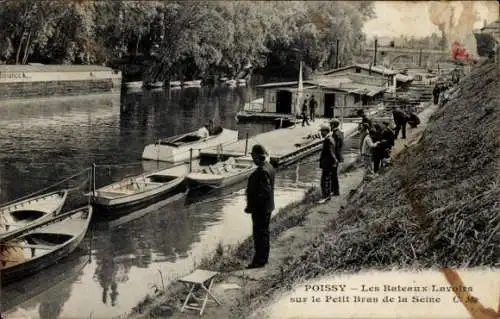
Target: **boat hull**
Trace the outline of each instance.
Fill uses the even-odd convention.
[[[235,142],[238,140],[238,131],[224,129],[220,134],[208,139],[205,141],[199,141],[181,146],[177,146],[163,145],[158,143],[156,144],[149,144],[143,149],[142,159],[151,160],[162,161],[176,163],[183,161],[188,161],[190,158],[190,149],[192,149],[192,159],[197,159],[200,155],[200,150],[203,149],[216,146],[222,144],[227,144]]]
[[[85,236],[92,216],[92,207],[87,207],[87,214],[85,218],[85,223],[82,223],[81,231],[70,240],[64,244],[54,247],[54,249],[48,253],[36,258],[5,268],[0,271],[0,281],[2,286],[7,285],[13,282],[21,280],[26,277],[34,274],[45,268],[46,268],[72,253],[80,244]],[[36,233],[36,229],[31,232]],[[77,210],[82,212],[82,209]],[[78,212],[74,213],[78,215]]]
[[[120,215],[125,214],[132,209],[139,209],[161,200],[169,196],[180,192],[185,186],[183,187],[184,178],[179,178],[175,183],[150,191],[116,199],[110,199],[99,197],[94,197],[92,200],[92,204],[98,212],[113,215]]]
[[[247,179],[254,170],[251,170],[244,173],[228,177],[222,177],[214,176],[211,178],[200,178],[195,174],[187,177],[187,184],[190,189],[194,189],[204,187],[217,188],[221,188],[229,186],[243,181]]]
[[[17,211],[24,211],[28,210],[36,212],[41,212],[42,216],[28,223],[16,225],[12,225],[5,229],[2,228],[8,226],[0,224],[0,239],[1,239],[21,229],[30,227],[31,225],[48,220],[58,215],[63,207],[69,191],[64,191],[58,191],[38,196],[17,202],[0,209],[0,215],[7,214],[11,214]],[[45,209],[41,209],[41,205],[45,205]],[[50,201],[52,203],[43,203]],[[0,216],[1,219],[4,216]]]

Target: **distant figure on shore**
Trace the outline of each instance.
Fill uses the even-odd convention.
[[[395,130],[394,134],[396,139],[398,138],[399,132],[401,129],[401,137],[402,139],[406,139],[406,125],[408,121],[409,118],[407,114],[401,110],[396,107],[393,107],[392,110],[393,118],[395,125]]]
[[[441,84],[437,83],[435,85],[432,93],[433,97],[433,104],[436,105],[438,104],[439,100],[439,95],[441,91]]]
[[[333,119],[330,123],[332,134],[335,144],[335,154],[339,164],[332,171],[332,196],[339,196],[340,194],[338,174],[339,172],[340,163],[343,163],[344,159],[343,160],[344,137],[344,133],[340,129],[340,121],[337,119]]]
[[[267,160],[268,153],[262,145],[257,144],[252,147],[251,155],[254,162],[258,167],[249,177],[246,191],[247,201],[247,205],[245,209],[246,213],[251,214],[252,219],[253,239],[255,252],[252,261],[247,267],[247,269],[258,268],[264,267],[268,261],[270,247],[269,242],[269,226],[272,211],[275,209],[274,196],[274,189],[275,171],[273,167]]]
[[[418,115],[413,112],[411,112],[409,113],[409,117],[408,124],[409,124],[411,128],[416,128],[420,124],[420,120],[418,116]]]
[[[371,129],[373,124],[371,120],[367,116],[364,112],[365,111],[361,109],[357,111],[357,114],[360,118],[361,116],[361,124],[365,124],[369,129]]]
[[[308,108],[307,104],[307,100],[304,100],[302,107],[302,117],[303,121],[302,122],[302,126],[305,126],[306,123],[309,127],[310,124],[308,120],[308,111],[307,113]]]
[[[312,95],[310,100],[309,105],[310,118],[313,123],[315,121],[315,117],[317,106],[317,101],[315,99],[314,95]]]
[[[390,128],[388,122],[383,122],[383,125],[377,124],[374,125],[375,133],[374,137],[372,135],[372,140],[374,143],[379,142],[372,150],[373,168],[374,173],[377,173],[382,165],[384,159],[388,159],[390,156],[391,149],[394,145],[394,140],[395,140],[393,131]]]
[[[322,204],[330,200],[332,196],[332,184],[337,185],[339,184],[337,171],[338,169],[338,160],[335,154],[335,142],[330,131],[330,125],[323,124],[320,129],[321,134],[323,138],[323,143],[322,150],[320,156],[320,167],[322,170],[321,180],[322,198],[318,203]],[[334,191],[338,193],[338,189]],[[332,178],[337,179],[333,181]]]
[[[376,136],[376,131],[372,129],[371,128],[365,136],[362,143],[361,150],[361,156],[363,161],[363,165],[365,166],[367,176],[368,175],[374,175],[373,154],[374,148],[377,147],[379,142],[374,142],[373,140]]]

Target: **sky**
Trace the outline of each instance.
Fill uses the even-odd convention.
[[[418,37],[431,35],[435,31],[439,36],[440,30],[434,25],[430,21],[429,9],[430,1],[375,1],[375,11],[377,18],[366,23],[364,27],[364,31],[368,38],[388,36],[389,37],[397,37],[401,35],[414,36]],[[474,26],[476,29],[482,27],[485,19],[490,23],[498,19],[498,2],[494,0],[492,1],[477,1],[475,5],[479,17]],[[459,4],[462,1],[452,1]]]

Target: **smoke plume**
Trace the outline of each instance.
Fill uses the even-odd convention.
[[[447,50],[449,50],[451,55],[454,46],[455,48],[458,43],[467,52],[469,56],[475,58],[478,56],[477,51],[476,40],[473,33],[473,28],[479,17],[476,8],[476,2],[472,1],[441,1],[437,2],[431,2],[429,8],[430,21],[439,28],[445,40]]]

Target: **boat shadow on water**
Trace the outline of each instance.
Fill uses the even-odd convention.
[[[84,250],[79,248],[70,255],[54,265],[41,271],[34,276],[27,277],[19,281],[10,284],[2,288],[1,309],[4,315],[14,312],[19,307],[26,309],[30,309],[34,308],[39,304],[39,312],[40,318],[57,318],[61,311],[65,303],[70,297],[72,285],[77,281],[82,274],[82,270],[90,261],[90,255]]]

